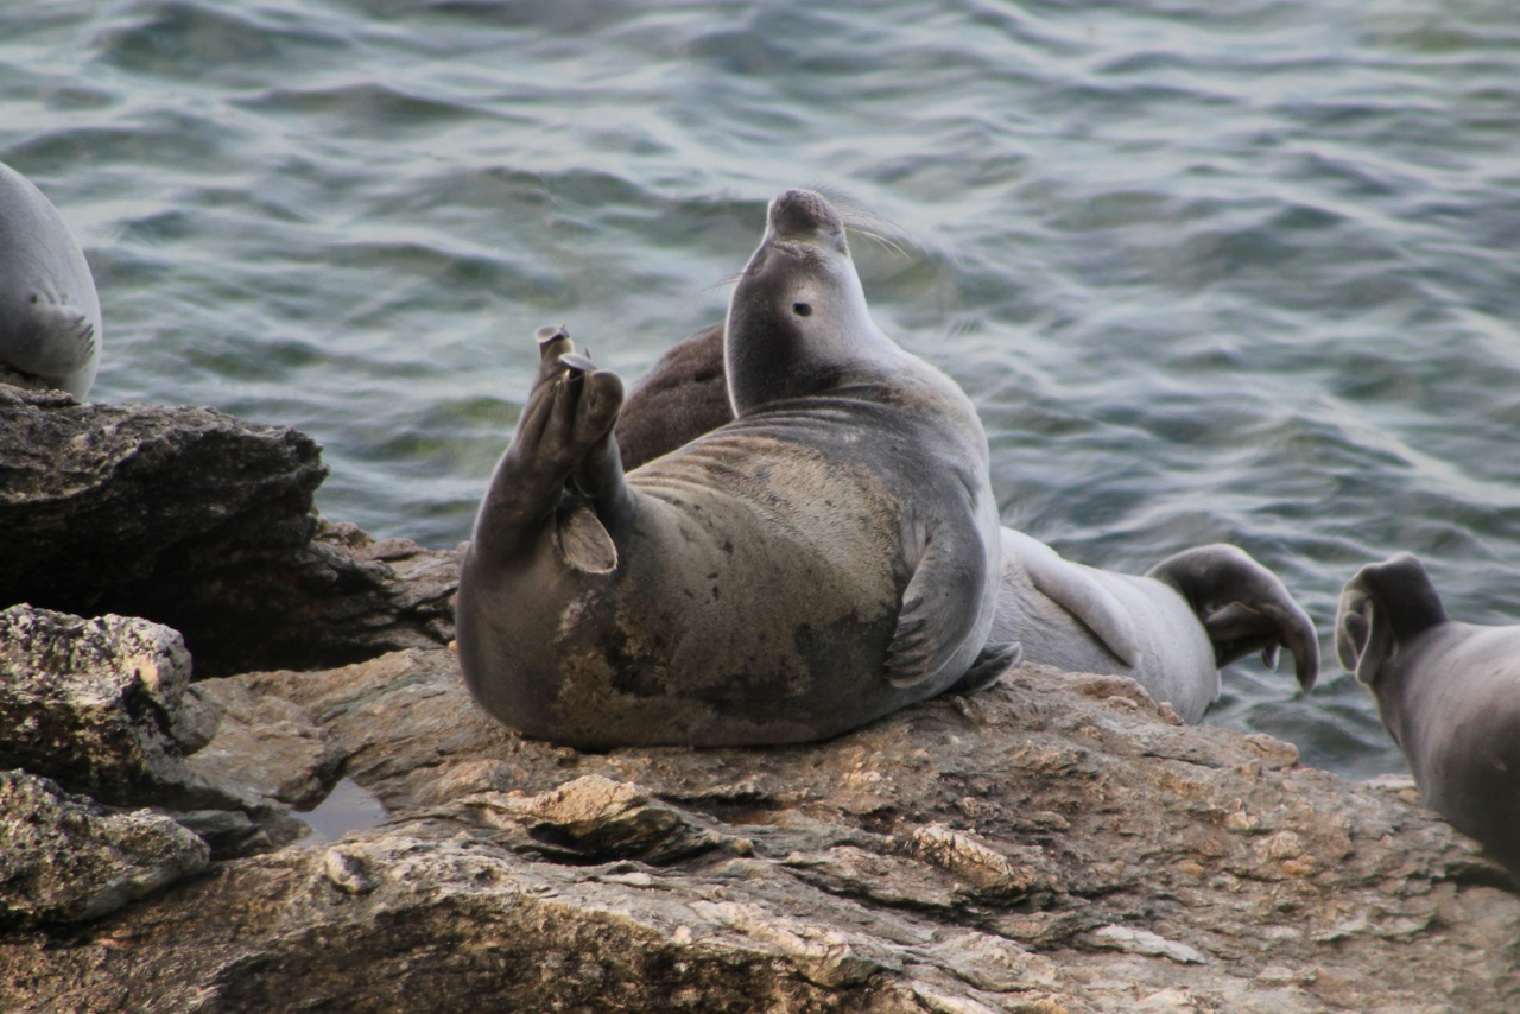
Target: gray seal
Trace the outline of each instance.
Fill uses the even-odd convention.
[[[94,281],[82,250],[55,207],[34,184],[10,167],[0,162],[0,368],[0,377],[10,371],[61,389],[82,400],[92,386],[98,365],[102,333],[101,313]]]
[[[1142,577],[1102,570],[1067,561],[1042,542],[1006,526],[1000,531],[1001,567],[992,643],[1021,642],[1025,660],[1073,671],[1126,675],[1139,681],[1157,702],[1169,702],[1182,718],[1196,723],[1219,693],[1219,668],[1257,651],[1274,666],[1278,647],[1286,647],[1294,658],[1299,686],[1306,691],[1314,685],[1318,670],[1318,641],[1314,625],[1277,577],[1239,548],[1226,545],[1200,546],[1169,556]],[[625,456],[643,462],[670,452],[733,418],[727,402],[713,397],[712,387],[723,378],[723,331],[715,325],[675,345],[662,356],[630,394],[616,431]]]
[[[1140,577],[1068,562],[1043,542],[1005,526],[1001,532],[1001,576],[992,640],[1010,639],[1016,631],[1026,659],[1071,671],[1127,675],[1139,681],[1155,701],[1168,702],[1185,722],[1198,722],[1219,692],[1219,667],[1258,651],[1267,665],[1275,665],[1278,647],[1287,647],[1294,659],[1299,686],[1307,692],[1318,678],[1318,647],[1315,626],[1277,577],[1238,547],[1222,544],[1201,546],[1173,554]]]
[[[669,348],[629,392],[614,431],[625,468],[630,471],[734,419],[729,402],[723,363],[723,326],[720,322]]]
[[[1481,626],[1448,620],[1442,602],[1418,558],[1404,552],[1358,571],[1343,587],[1337,609],[1335,641],[1338,658],[1374,695],[1381,719],[1407,759],[1425,804],[1481,844],[1520,879],[1520,626]]]
[[[620,379],[577,353],[564,329],[540,331],[540,369],[516,432],[490,483],[463,566],[457,600],[457,643],[466,683],[485,711],[527,735],[585,747],[655,744],[722,745],[798,742],[830,737],[949,687],[970,673],[988,639],[995,609],[999,553],[997,510],[989,484],[987,442],[971,402],[950,378],[892,343],[872,321],[837,212],[816,192],[792,190],[770,201],[765,234],[732,291],[723,340],[726,384],[734,420],[627,474],[612,432],[624,397]],[[998,645],[982,662],[1007,661],[1014,648]]]

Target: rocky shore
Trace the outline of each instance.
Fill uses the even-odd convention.
[[[1520,1009],[1520,898],[1474,845],[1422,809],[1408,786],[1353,784],[1299,764],[1293,746],[1265,737],[1181,725],[1128,680],[1018,667],[985,690],[924,702],[829,743],[769,749],[576,751],[518,737],[472,707],[449,648],[456,557],[316,519],[311,498],[324,473],[316,444],[288,428],[251,426],[209,409],[79,405],[65,396],[0,387],[0,970],[0,1009],[8,1011],[494,1011],[1267,1012],[1506,1012]],[[340,782],[383,803],[384,819],[358,816],[330,836],[312,833],[292,808],[316,805]]]

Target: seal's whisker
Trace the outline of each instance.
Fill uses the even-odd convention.
[[[826,197],[839,214],[848,231],[904,257],[912,257],[915,245],[903,229],[889,218],[871,208],[863,202],[830,185],[823,185],[810,188]]]
[[[742,270],[731,273],[705,286],[684,298],[682,302],[683,308],[688,312],[694,311],[703,297],[711,293],[734,284],[742,277],[743,273]]]
[[[858,224],[847,221],[846,226],[852,234],[873,242],[878,245],[902,257],[911,258],[912,254],[904,240],[896,236],[889,235],[881,231]]]

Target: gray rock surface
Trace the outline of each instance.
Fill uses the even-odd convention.
[[[220,754],[246,783],[298,785],[332,765],[383,799],[390,817],[331,843],[298,842],[277,852],[234,860],[84,927],[72,927],[67,948],[47,926],[0,936],[0,1009],[229,1011],[411,1009],[423,996],[430,1011],[598,1010],[973,1012],[1267,1011],[1494,1012],[1520,1010],[1520,902],[1470,843],[1417,807],[1405,791],[1354,785],[1300,765],[1293,747],[1269,738],[1170,723],[1131,681],[1020,668],[976,695],[927,701],[828,743],[769,749],[630,749],[591,754],[520,739],[473,709],[449,651],[415,649],[325,673],[259,672],[207,684],[208,701],[237,701],[244,717],[265,706],[286,731]]]
[[[190,809],[237,805],[236,799],[186,768],[183,756],[208,744],[217,726],[217,713],[189,691],[191,660],[177,631],[137,618],[109,615],[89,620],[54,611],[15,606],[0,611],[0,767],[24,768],[103,802],[121,805],[156,804]]]
[[[98,918],[177,879],[207,869],[210,851],[203,840],[173,819],[146,811],[117,813],[81,796],[66,793],[51,781],[18,771],[0,771],[0,928],[25,927],[39,923],[74,922]]]
[[[0,557],[0,606],[25,603],[88,616],[110,613],[148,617],[182,631],[202,676],[265,667],[313,667],[353,661],[402,647],[445,643],[452,635],[452,596],[458,568],[457,554],[426,551],[407,540],[374,541],[351,525],[320,523],[313,512],[312,494],[327,473],[314,440],[288,427],[251,425],[209,408],[81,404],[60,392],[28,391],[0,383],[0,532],[5,532],[6,550]]]
[[[154,807],[201,837],[217,858],[267,850],[300,834],[301,826],[266,792],[227,780],[227,767],[203,762],[196,768],[185,757],[207,745],[219,728],[219,707],[190,682],[191,660],[177,631],[142,619],[109,615],[92,619],[22,605],[0,610],[0,766],[53,780],[67,790],[116,807]],[[68,819],[32,844],[52,847],[62,868],[70,865],[74,848],[91,851],[88,827]],[[83,832],[86,840],[71,844]]]

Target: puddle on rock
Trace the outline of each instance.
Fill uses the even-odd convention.
[[[310,827],[312,833],[307,840],[314,842],[328,842],[336,840],[348,832],[375,826],[388,816],[378,797],[349,778],[344,778],[337,783],[329,794],[314,808],[306,812],[295,811],[295,815]]]

